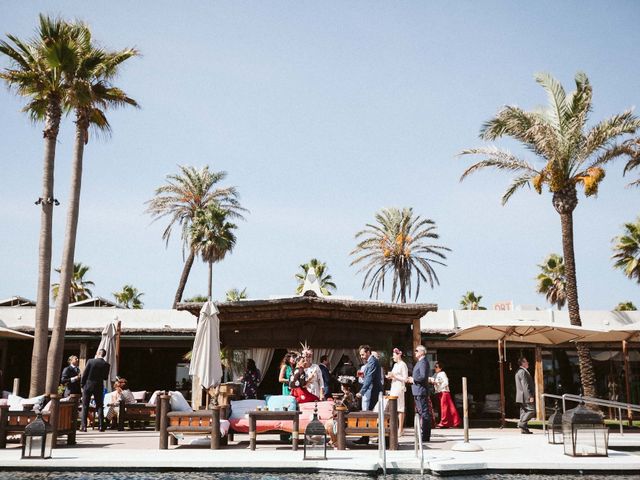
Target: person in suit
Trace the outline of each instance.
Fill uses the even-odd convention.
[[[80,370],[78,366],[78,356],[73,355],[68,358],[69,365],[63,369],[61,377],[61,384],[65,386],[64,396],[67,397],[72,394],[81,394],[81,382],[80,384],[81,377]]]
[[[323,390],[324,398],[325,400],[331,398],[331,385],[330,364],[329,360],[328,355],[322,355],[320,358],[320,362],[319,367],[322,373],[323,385],[324,385]]]
[[[99,427],[100,431],[105,431],[103,404],[104,396],[103,392],[104,382],[108,378],[110,366],[104,359],[106,352],[104,349],[99,349],[94,359],[88,361],[81,378],[82,392],[82,403],[83,405],[80,431],[86,431],[87,418],[90,401],[92,396],[94,398],[99,419]]]
[[[422,439],[423,442],[429,442],[431,434],[431,422],[429,404],[429,376],[430,368],[429,363],[426,357],[426,348],[422,345],[418,345],[414,352],[417,361],[413,369],[412,376],[408,377],[408,381],[412,386],[412,393],[414,397],[416,411],[421,419]]]
[[[372,355],[371,349],[369,345],[362,345],[359,349],[359,353],[364,365],[363,382],[360,391],[355,395],[362,399],[362,411],[371,411],[378,401],[378,397],[382,387],[382,373],[379,361],[376,357]],[[368,444],[369,440],[369,436],[364,436],[353,443],[360,444]]]
[[[528,427],[528,422],[535,414],[534,396],[535,390],[534,380],[528,370],[529,364],[527,359],[523,357],[518,360],[519,368],[515,375],[516,391],[516,397],[515,401],[520,404],[520,418],[518,424],[522,434],[532,434]]]

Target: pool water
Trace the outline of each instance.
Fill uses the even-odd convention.
[[[94,472],[73,472],[55,471],[49,472],[27,471],[0,472],[0,480],[79,480],[83,479],[96,480],[199,480],[203,479],[214,480],[343,480],[350,480],[356,478],[375,478],[368,475],[348,473],[296,473],[226,472]],[[417,474],[400,474],[384,476],[380,474],[377,479],[400,480],[424,479],[429,480],[574,480],[601,480],[603,475],[585,475],[491,474],[460,476],[450,476],[444,477],[428,475],[421,476]],[[640,475],[613,475],[609,477],[618,480],[640,480]]]

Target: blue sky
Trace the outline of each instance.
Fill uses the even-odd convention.
[[[76,259],[90,266],[96,294],[107,297],[127,282],[142,290],[147,308],[165,308],[171,305],[182,267],[181,244],[176,236],[166,249],[160,237],[164,223],[151,223],[143,204],[179,163],[228,171],[228,184],[236,185],[250,214],[240,225],[236,250],[214,269],[214,297],[221,298],[229,287],[246,287],[251,299],[294,292],[297,266],[314,256],[326,262],[341,294],[366,299],[357,270],[349,265],[355,234],[382,208],[412,206],[417,214],[436,220],[442,243],[452,249],[445,267],[436,268],[442,285],[421,291],[418,301],[438,303],[441,308],[453,308],[467,289],[483,295],[486,306],[502,300],[545,306],[544,298],[534,292],[537,266],[549,252],[561,252],[559,216],[554,212],[549,195],[523,190],[503,208],[499,200],[511,177],[495,172],[481,173],[460,184],[457,179],[471,160],[455,156],[463,148],[481,145],[477,137],[481,124],[507,103],[531,109],[546,102],[545,92],[532,80],[534,72],[549,71],[570,88],[575,71],[586,71],[594,87],[594,121],[638,104],[640,69],[638,61],[640,6],[635,1],[603,2],[380,2],[168,2],[3,1],[0,32],[30,37],[40,11],[89,22],[97,40],[109,48],[138,47],[143,56],[128,62],[117,83],[141,104],[141,109],[110,112],[113,135],[108,139],[92,138],[86,150]],[[32,204],[40,196],[43,146],[41,128],[19,112],[22,101],[4,88],[0,89],[0,223],[0,299],[14,295],[36,298],[39,209]],[[611,239],[639,214],[640,190],[625,188],[621,162],[610,167],[597,199],[581,197],[575,216],[575,240],[581,308],[608,309],[625,299],[640,303],[640,288],[611,267]],[[56,161],[56,197],[63,203],[55,210],[53,265],[59,265],[64,233],[74,126],[69,119],[62,126]],[[185,294],[206,292],[206,266],[195,264]],[[500,145],[521,152],[516,145],[500,141]]]

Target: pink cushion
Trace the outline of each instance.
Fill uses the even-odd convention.
[[[327,401],[317,402],[318,414],[318,420],[323,421],[329,420],[333,418],[333,412],[334,402],[329,400]],[[301,421],[304,419],[310,421],[313,417],[315,407],[315,403],[305,403],[299,405],[299,410],[302,412],[300,416]]]
[[[288,424],[292,425],[292,422],[289,422],[277,420],[267,421],[259,420],[256,424],[256,431],[259,433],[265,432],[273,430],[282,430],[283,425],[288,423]],[[242,433],[249,433],[249,418],[233,418],[229,420],[231,427],[235,432]],[[290,425],[288,431],[291,431],[292,427]]]

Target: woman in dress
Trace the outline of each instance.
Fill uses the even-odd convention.
[[[128,386],[128,381],[124,378],[118,378],[114,383],[110,402],[104,406],[105,412],[105,417],[108,422],[112,422],[114,429],[117,423],[120,412],[119,408],[121,399],[128,404],[136,403],[136,401]]]
[[[397,396],[397,406],[399,421],[399,436],[403,435],[405,415],[405,396],[406,384],[408,377],[408,368],[406,364],[402,359],[402,351],[397,348],[393,348],[393,355],[394,365],[391,371],[386,376],[386,378],[391,380],[390,396]]]
[[[436,373],[434,377],[430,377],[429,381],[434,385],[436,396],[439,400],[440,404],[440,421],[436,428],[441,428],[458,427],[461,423],[459,415],[456,409],[450,393],[448,377],[444,371],[441,362],[436,361],[434,365],[434,369]]]
[[[313,379],[313,375],[309,378],[304,370],[309,366],[305,357],[301,355],[296,358],[296,366],[290,378],[289,386],[291,393],[296,399],[298,404],[319,401],[319,398],[308,391],[307,386]]]
[[[296,356],[295,352],[288,352],[284,357],[280,365],[279,377],[279,381],[282,385],[282,395],[291,395],[289,387],[289,382],[292,375],[295,367],[295,360]]]
[[[261,380],[261,375],[253,359],[248,359],[244,375],[239,379],[244,385],[243,389],[244,397],[247,399],[257,399],[257,390]]]

